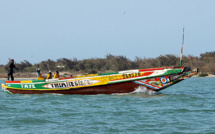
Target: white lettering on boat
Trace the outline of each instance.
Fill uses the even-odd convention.
[[[65,88],[74,87],[87,86],[100,82],[96,80],[85,79],[85,80],[70,81],[66,82],[62,82],[50,83],[48,84],[43,86],[43,87],[48,88]]]
[[[21,88],[25,88],[34,89],[36,88],[34,84],[21,84]]]

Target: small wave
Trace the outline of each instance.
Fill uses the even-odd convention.
[[[158,92],[150,90],[149,91],[146,87],[140,86],[134,91],[129,93],[115,93],[111,95],[126,95],[139,94],[143,94],[151,96],[152,95],[157,95],[158,93]]]
[[[51,95],[58,96],[62,96],[66,94],[54,93],[50,93]]]
[[[145,87],[141,86],[139,86],[136,90],[131,93],[143,93],[151,95],[154,95],[158,93],[155,91],[149,90]]]

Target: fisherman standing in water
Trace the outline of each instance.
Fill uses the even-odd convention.
[[[14,59],[12,59],[10,65],[9,64],[8,75],[7,80],[9,80],[10,75],[11,77],[11,81],[15,80],[14,79],[13,74],[13,68],[16,68],[18,71],[18,67],[17,69],[16,66],[14,64]]]

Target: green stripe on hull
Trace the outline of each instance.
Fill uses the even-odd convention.
[[[115,74],[119,74],[119,72],[112,72],[108,73],[104,73],[98,74],[98,76],[109,75]]]
[[[43,87],[43,86],[49,83],[37,83],[39,84],[35,83],[20,83],[18,84],[7,84],[8,87],[18,89],[33,89],[31,90],[36,89],[48,89]]]
[[[32,80],[32,82],[45,82],[45,80]]]
[[[173,70],[168,70],[162,75],[168,75],[181,73],[182,69],[177,69]]]

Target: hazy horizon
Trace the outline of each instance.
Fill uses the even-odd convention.
[[[0,1],[0,14],[1,18],[0,25],[0,35],[1,53],[0,64],[6,64],[9,59],[15,59],[15,63],[26,60],[32,63],[37,63],[49,59],[54,60],[62,58],[66,58],[70,59],[75,58],[79,60],[93,58],[104,58],[108,54],[119,56],[120,55],[126,56],[128,59],[133,60],[137,57],[155,58],[161,55],[171,54],[179,56],[182,43],[183,26],[185,28],[184,55],[189,55],[198,56],[202,53],[215,51],[215,39],[213,36],[215,32],[215,11],[214,7],[215,1],[211,0],[201,1],[203,0],[183,0],[179,1],[165,0],[132,0],[104,1],[94,0],[90,1],[84,0],[79,1],[75,0],[67,0],[61,1],[51,0],[41,1],[43,0],[33,1],[24,0],[20,1],[10,0],[12,1]]]

